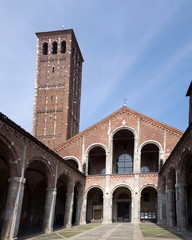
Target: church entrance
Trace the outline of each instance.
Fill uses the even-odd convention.
[[[128,222],[129,220],[129,202],[118,202],[117,205],[117,221],[120,222]]]
[[[113,194],[113,202],[112,217],[112,221],[115,222],[131,222],[131,193],[129,189],[125,187],[120,187],[116,189]]]

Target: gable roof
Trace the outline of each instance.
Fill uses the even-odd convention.
[[[155,125],[165,129],[166,130],[175,134],[177,134],[181,136],[183,133],[183,131],[177,129],[169,126],[165,124],[151,118],[135,111],[131,109],[124,105],[123,107],[116,111],[100,121],[93,125],[76,135],[71,138],[63,143],[54,148],[53,150],[57,152],[58,151],[66,145],[80,138],[87,133],[101,125],[105,122],[112,118],[121,113],[128,113],[133,115],[137,117],[138,118],[142,119],[145,121],[150,122]]]

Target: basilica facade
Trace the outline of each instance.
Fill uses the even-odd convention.
[[[191,192],[191,128],[191,124],[185,133],[130,109],[126,105],[87,129],[79,133],[79,124],[83,57],[73,30],[63,30],[50,32],[37,33],[37,64],[34,107],[33,130],[32,136],[4,115],[0,114],[0,223],[1,239],[13,239],[19,235],[43,231],[47,233],[53,231],[54,227],[69,227],[73,225],[92,223],[132,222],[149,221],[156,222],[170,226],[176,225],[180,231],[192,224],[191,202],[192,197]],[[186,95],[191,97],[191,85]]]

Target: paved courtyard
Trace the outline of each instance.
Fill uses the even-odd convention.
[[[192,240],[192,234],[187,232],[178,232],[172,228],[170,231],[155,224],[147,223],[142,224],[132,223],[114,223],[112,224],[105,224],[101,225],[93,224],[89,224],[81,226],[71,227],[73,228],[64,229],[48,234],[41,234],[36,236],[19,238],[19,240],[27,239],[28,240],[55,240],[68,239],[73,240],[71,239],[82,240],[153,240],[157,239],[162,240]]]

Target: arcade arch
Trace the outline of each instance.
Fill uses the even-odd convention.
[[[131,192],[127,187],[123,186],[118,186],[113,192],[113,194],[112,199],[113,197],[112,204],[112,221],[115,222],[131,222],[131,203],[132,199]]]
[[[140,215],[140,220],[143,221],[151,221],[156,222],[157,218],[157,189],[152,186],[147,186],[143,188],[141,192],[141,198],[140,203],[141,205],[140,210],[141,208]]]
[[[40,160],[35,160],[31,162],[27,168],[26,168],[24,176],[25,176],[26,180],[22,205],[21,215],[20,219],[19,234],[29,234],[29,231],[38,232],[42,231],[44,219],[44,212],[46,196],[46,191],[49,186],[48,181],[51,182],[51,176],[50,171],[45,163],[39,159]]]
[[[94,222],[102,222],[103,216],[103,191],[98,187],[94,187],[90,189],[87,194],[87,204],[86,217],[86,221],[87,223]]]

